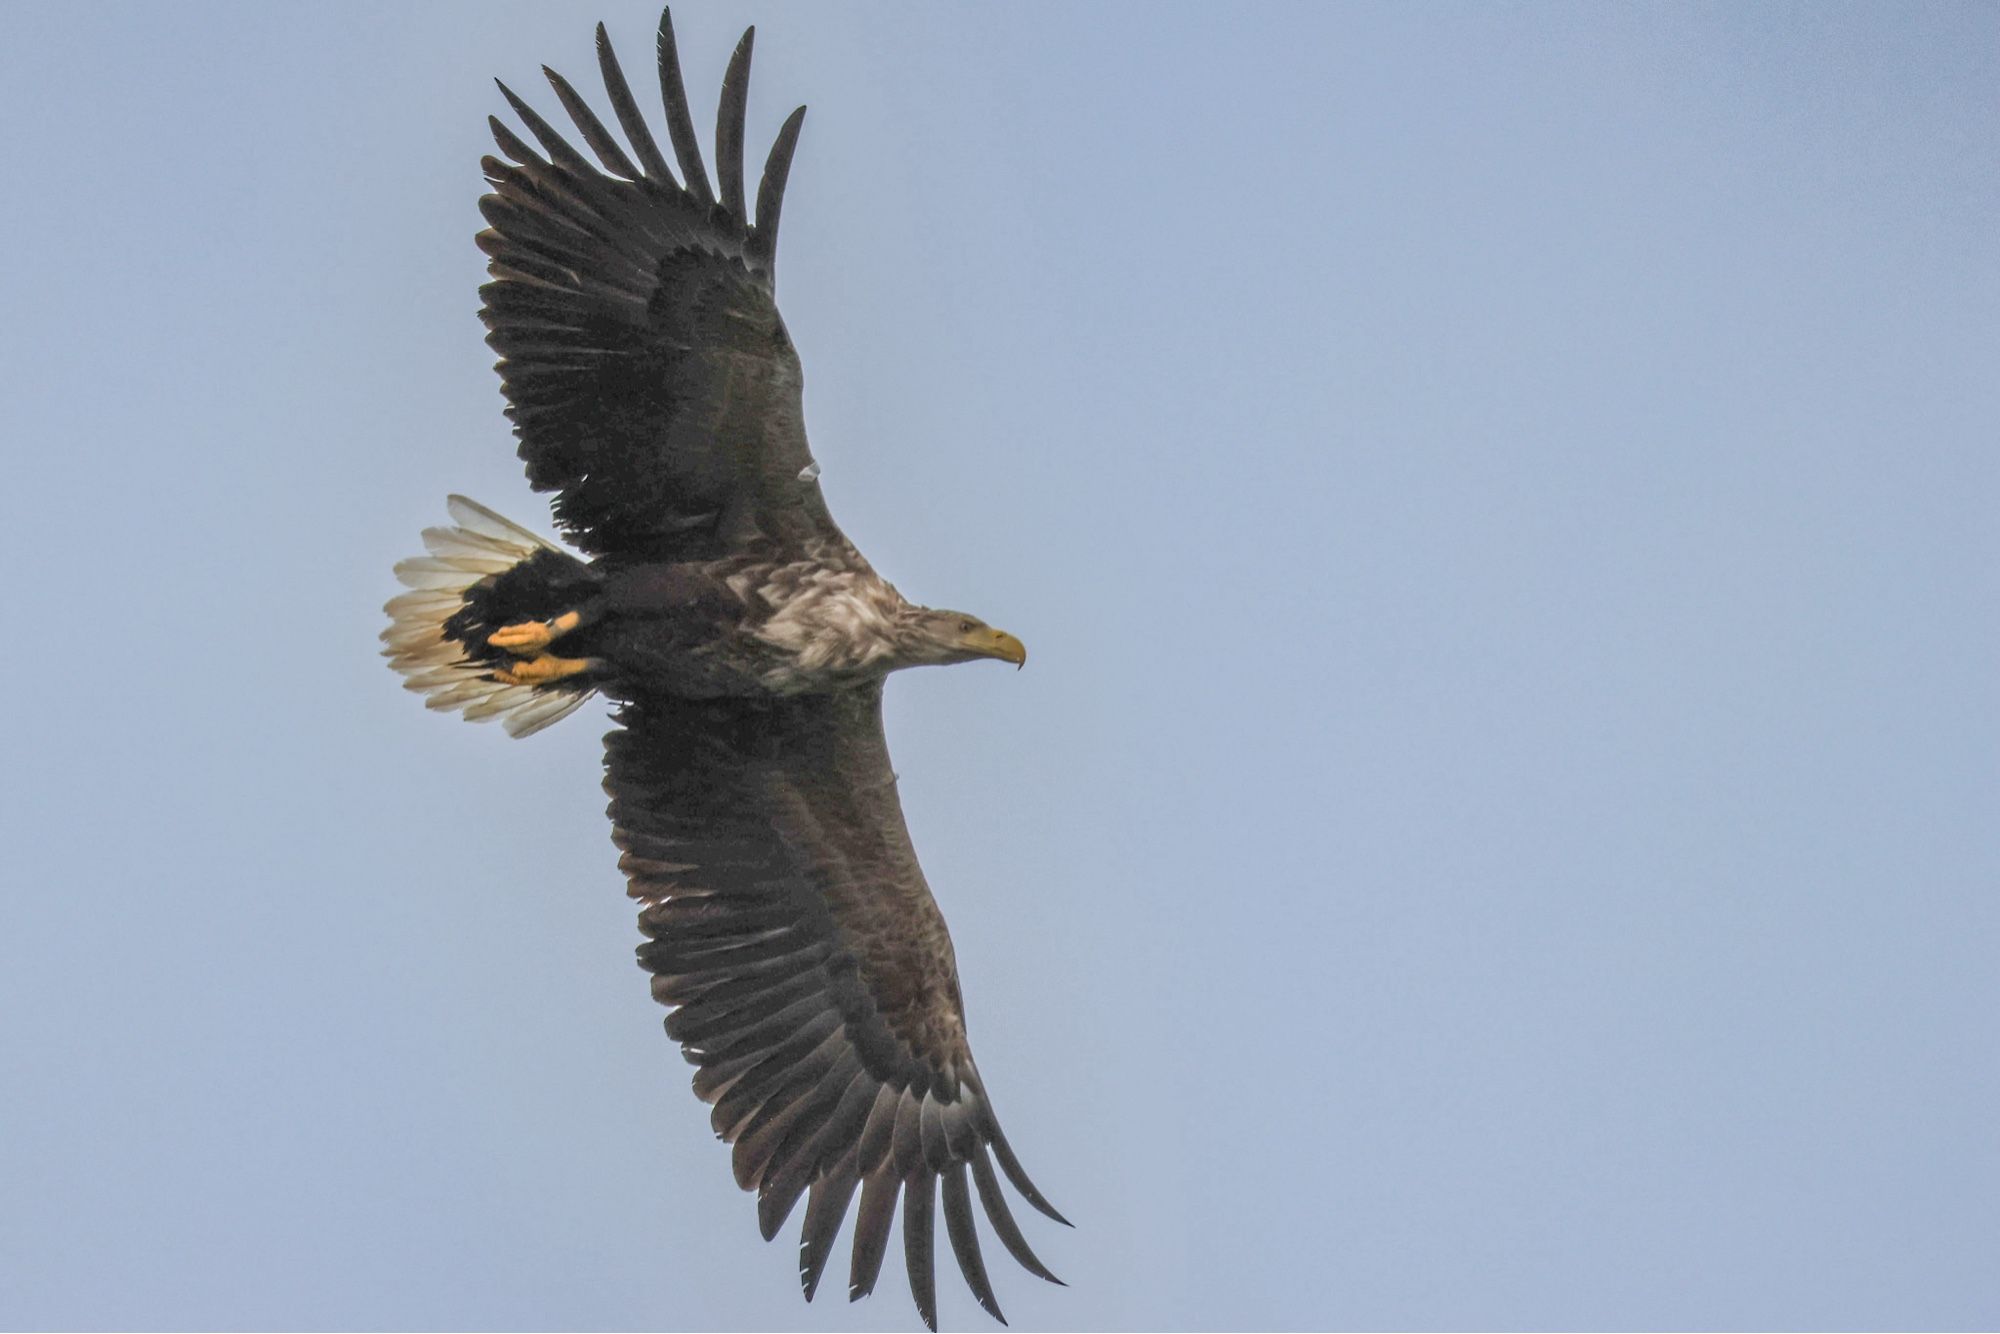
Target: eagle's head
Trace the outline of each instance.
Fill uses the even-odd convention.
[[[949,665],[988,657],[1023,666],[1027,656],[1025,647],[1018,638],[969,614],[950,610],[912,607],[906,611],[898,628],[899,656],[906,665]]]

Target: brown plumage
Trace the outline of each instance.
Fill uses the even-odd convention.
[[[594,164],[520,98],[501,86],[534,146],[496,119],[479,244],[491,260],[483,312],[531,485],[554,494],[554,512],[581,559],[458,497],[452,526],[425,532],[430,554],[397,567],[411,591],[391,602],[386,654],[430,703],[533,732],[600,690],[618,702],[605,765],[614,835],[647,941],[638,951],[683,1051],[768,1240],[804,1200],[799,1273],[808,1300],[817,1289],[844,1216],[855,1214],[849,1296],[874,1289],[900,1204],[905,1264],[922,1319],[934,1328],[935,1213],[973,1296],[998,1319],[972,1203],[974,1194],[1000,1244],[1033,1274],[1056,1281],[1030,1249],[999,1186],[1002,1175],[1034,1208],[1061,1222],[1009,1149],[970,1051],[951,941],[909,842],[881,724],[882,683],[894,669],[987,657],[1024,662],[1019,642],[966,615],[912,606],[876,574],[827,513],[803,427],[799,361],[773,299],[778,217],[804,108],[787,119],[766,162],[751,219],[741,173],[752,33],[738,45],[723,82],[713,186],[696,143],[668,18],[662,16],[657,63],[676,180],[599,26],[599,65],[623,146],[564,78],[547,75]]]

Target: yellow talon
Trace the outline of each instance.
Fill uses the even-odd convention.
[[[570,610],[548,622],[528,621],[502,627],[488,635],[489,646],[523,657],[539,653],[555,639],[575,629],[581,621],[578,611]]]
[[[508,685],[521,686],[541,685],[588,671],[593,664],[587,659],[567,659],[544,653],[536,657],[516,664],[509,670],[496,670],[491,674],[495,680]]]

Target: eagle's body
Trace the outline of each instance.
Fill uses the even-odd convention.
[[[882,684],[896,669],[990,658],[1022,664],[1021,643],[971,616],[912,605],[878,575],[830,518],[804,434],[799,361],[773,299],[777,220],[804,108],[785,122],[765,168],[752,222],[742,181],[743,121],[750,51],[747,33],[725,75],[711,187],[682,86],[669,22],[658,41],[662,104],[680,174],[670,169],[599,27],[600,65],[623,145],[561,76],[548,75],[596,165],[502,85],[540,151],[492,121],[505,160],[487,157],[485,318],[531,484],[550,493],[575,555],[455,496],[452,526],[425,530],[430,555],[397,566],[410,591],[391,601],[386,653],[430,705],[503,721],[518,736],[552,724],[596,691],[618,702],[605,765],[613,834],[647,940],[639,955],[684,1052],[768,1238],[805,1198],[799,1273],[810,1299],[856,1195],[850,1296],[873,1290],[899,1201],[910,1284],[926,1323],[936,1323],[931,1254],[939,1188],[948,1239],[975,1297],[997,1317],[972,1214],[974,1190],[1001,1243],[1030,1271],[1051,1279],[1013,1221],[993,1164],[1033,1206],[1058,1219],[1009,1150],[971,1057],[952,946],[905,829],[881,724]]]
[[[780,563],[762,561],[637,567],[611,575],[605,599],[618,620],[618,632],[606,636],[605,655],[619,673],[637,679],[676,682],[676,693],[696,697],[712,695],[783,695],[856,687],[927,660],[909,632],[921,612],[858,558],[830,551]]]

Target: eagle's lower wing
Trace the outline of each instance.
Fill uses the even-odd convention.
[[[663,15],[658,48],[661,91],[681,181],[669,170],[599,25],[596,40],[607,94],[631,156],[565,79],[546,70],[557,95],[602,168],[588,160],[518,96],[501,87],[540,151],[493,118],[492,130],[506,161],[489,156],[481,163],[494,191],[480,201],[489,228],[477,238],[490,259],[483,312],[531,484],[557,494],[554,513],[574,543],[591,554],[632,561],[707,559],[765,541],[789,548],[839,534],[824,506],[803,428],[800,366],[774,302],[774,263],[780,205],[804,108],[787,120],[770,152],[751,221],[744,197],[742,155],[751,32],[740,43],[725,76],[717,127],[719,201],[709,185],[681,80],[670,24]]]
[[[695,1066],[696,1093],[713,1103],[712,1126],[733,1148],[737,1182],[758,1192],[761,1231],[773,1237],[803,1193],[810,1191],[801,1244],[801,1279],[810,1299],[856,1187],[860,1190],[849,1296],[873,1290],[901,1193],[908,1276],[921,1313],[934,1328],[933,1215],[940,1180],[947,1235],[970,1287],[983,1307],[999,1315],[980,1255],[967,1176],[1003,1245],[1031,1272],[1054,1279],[1027,1246],[999,1189],[992,1159],[1031,1205],[1059,1220],[1009,1150],[969,1053],[951,943],[908,840],[882,731],[880,685],[848,692],[755,700],[643,699],[626,704],[606,745],[610,811],[647,942],[639,951],[657,999],[676,1008],[666,1027]]]

